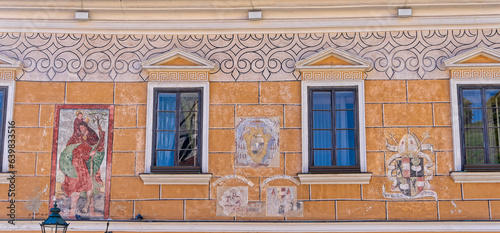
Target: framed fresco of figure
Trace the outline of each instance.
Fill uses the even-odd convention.
[[[56,105],[53,139],[50,206],[56,202],[61,210],[61,215],[66,219],[107,219],[109,215],[109,208],[112,150],[113,123],[114,107],[110,105]]]

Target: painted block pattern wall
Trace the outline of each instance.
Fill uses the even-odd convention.
[[[216,188],[212,185],[144,185],[138,175],[144,171],[145,146],[146,83],[17,82],[15,105],[16,136],[18,140],[17,179],[17,218],[28,219],[42,219],[47,217],[50,185],[51,155],[55,104],[115,104],[115,119],[112,168],[110,212],[110,219],[128,220],[140,213],[145,219],[158,220],[225,220],[229,221],[248,220],[296,221],[309,220],[474,220],[498,219],[500,215],[499,186],[495,184],[456,184],[449,175],[453,167],[450,114],[449,80],[365,80],[367,152],[367,167],[373,175],[369,185],[300,185],[297,189],[298,200],[304,203],[304,217],[230,217],[216,216]],[[294,177],[301,172],[300,81],[278,82],[210,82],[210,109],[209,172],[213,174],[212,182],[218,178],[228,175],[239,175],[258,185],[249,188],[249,200],[265,201],[265,192],[258,184],[275,175],[288,175]],[[434,145],[434,179],[430,182],[439,199],[426,198],[409,201],[393,201],[382,196],[382,184],[389,188],[391,184],[386,175],[386,161],[392,152],[385,150],[385,140],[390,132],[398,139],[410,131],[418,136],[429,131],[430,137],[426,142]],[[234,166],[235,145],[234,140],[235,118],[250,116],[280,117],[280,166],[272,168],[240,168]],[[2,212],[6,210],[8,185],[0,184]],[[269,185],[295,185],[288,180],[274,180]],[[241,185],[238,181],[228,181],[224,186]]]

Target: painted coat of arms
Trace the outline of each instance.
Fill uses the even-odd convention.
[[[267,190],[267,213],[266,211],[267,216],[278,216],[299,217],[303,215],[303,207],[302,202],[297,202],[297,196],[295,187],[268,187]]]
[[[113,106],[109,105],[57,105],[55,115],[54,138],[52,161],[51,186],[51,205],[55,201],[61,209],[61,214],[64,218],[73,219],[78,215],[83,219],[106,219],[109,215],[109,201],[111,170],[111,154],[113,119]]]
[[[236,148],[235,165],[245,167],[279,167],[279,117],[254,117],[252,118],[240,118],[239,122],[236,126],[235,136],[236,142]]]
[[[386,139],[386,147],[390,152],[398,152],[390,157],[387,162],[387,177],[392,183],[391,190],[397,193],[385,193],[385,186],[383,186],[383,196],[387,198],[396,199],[413,199],[425,197],[434,197],[437,201],[437,193],[431,190],[431,186],[429,181],[433,179],[433,172],[432,168],[434,164],[431,158],[425,151],[433,152],[433,146],[430,144],[424,144],[425,140],[430,137],[428,133],[424,133],[422,143],[415,134],[412,133],[404,135],[398,144],[393,134],[388,137],[398,145],[392,145]]]

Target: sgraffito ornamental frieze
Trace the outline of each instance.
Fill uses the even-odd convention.
[[[300,73],[294,69],[295,63],[325,49],[332,47],[354,54],[372,62],[373,66],[366,72],[367,79],[408,79],[445,78],[449,76],[443,65],[443,61],[481,45],[496,49],[500,48],[500,35],[498,29],[485,29],[483,30],[442,30],[420,31],[335,33],[303,34],[255,34],[233,35],[120,35],[4,33],[0,34],[0,54],[21,61],[24,67],[17,75],[17,80],[49,81],[148,81],[148,74],[142,68],[140,63],[177,48],[196,54],[215,63],[217,69],[210,74],[210,81],[258,81],[301,80]]]

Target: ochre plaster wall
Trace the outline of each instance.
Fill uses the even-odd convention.
[[[368,171],[374,174],[368,185],[300,185],[297,189],[298,200],[304,203],[304,217],[226,217],[216,216],[216,187],[209,185],[144,185],[138,174],[144,172],[145,152],[147,83],[75,82],[36,82],[16,81],[14,116],[17,142],[16,219],[43,219],[47,217],[50,188],[50,177],[55,104],[113,104],[115,108],[110,209],[110,219],[129,220],[139,213],[149,220],[256,220],[260,221],[345,220],[477,220],[500,219],[500,184],[456,184],[449,175],[453,162],[449,80],[365,80],[367,160]],[[222,176],[236,174],[247,178],[256,185],[249,189],[249,200],[265,201],[265,191],[258,185],[273,175],[289,175],[295,177],[301,172],[301,104],[300,81],[283,81],[279,82],[210,82],[209,171],[214,176],[212,182]],[[396,201],[382,197],[382,184],[388,189],[392,185],[385,175],[387,159],[395,153],[385,149],[385,139],[389,133],[396,135],[397,140],[410,131],[420,137],[426,131],[431,135],[425,142],[434,145],[434,153],[430,153],[435,164],[434,177],[430,182],[439,199],[425,198],[409,201]],[[249,116],[280,117],[280,166],[273,168],[238,168],[234,166],[235,138],[235,119]],[[0,218],[6,219],[8,184],[0,184]],[[285,180],[273,180],[269,186],[296,186],[292,182]],[[224,186],[241,185],[241,181],[225,181]]]

